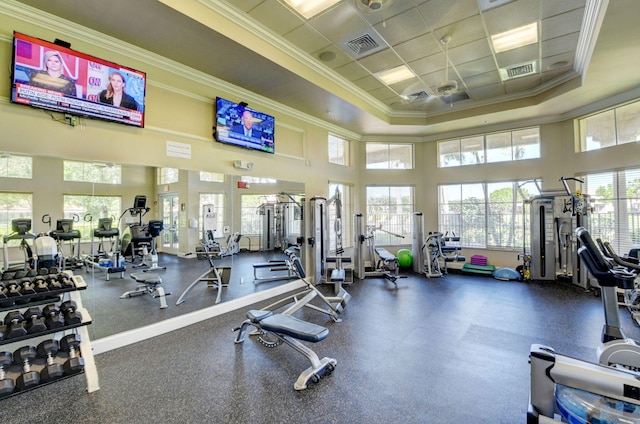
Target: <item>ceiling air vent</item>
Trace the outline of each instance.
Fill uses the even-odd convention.
[[[357,60],[387,48],[388,46],[379,34],[374,29],[370,28],[364,32],[353,35],[337,43],[340,46],[353,58]]]
[[[537,73],[536,64],[538,62],[534,61],[505,68],[500,68],[500,74],[502,81],[504,81]]]

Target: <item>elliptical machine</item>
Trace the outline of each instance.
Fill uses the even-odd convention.
[[[636,372],[640,372],[640,346],[636,340],[628,338],[621,329],[616,288],[627,289],[633,288],[636,274],[620,269],[614,268],[602,255],[587,230],[582,227],[576,228],[576,234],[582,246],[578,250],[578,255],[581,261],[598,281],[601,288],[601,296],[604,309],[605,321],[602,332],[601,343],[597,350],[598,360],[601,365],[619,367]]]

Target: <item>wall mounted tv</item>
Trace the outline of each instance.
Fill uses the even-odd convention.
[[[218,97],[216,100],[216,126],[215,137],[218,142],[243,147],[249,149],[270,153],[274,153],[274,131],[275,127],[274,117],[262,112],[256,111],[247,107],[243,104],[238,104]]]
[[[145,73],[85,54],[70,49],[61,45],[14,32],[13,57],[11,72],[11,102],[68,114],[105,120],[144,128],[146,77]]]

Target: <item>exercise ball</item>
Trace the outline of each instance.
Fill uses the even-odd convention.
[[[413,260],[413,255],[411,250],[407,249],[400,249],[397,253],[398,265],[402,268],[408,268],[412,266]]]

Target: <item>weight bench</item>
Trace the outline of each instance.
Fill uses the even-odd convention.
[[[309,383],[318,383],[323,376],[332,372],[337,364],[336,359],[325,357],[320,359],[315,352],[300,342],[300,340],[315,343],[323,340],[329,335],[329,330],[325,327],[299,319],[290,315],[282,314],[275,314],[271,311],[257,310],[251,310],[246,313],[247,318],[239,328],[233,330],[239,331],[234,343],[239,344],[244,341],[248,326],[253,326],[261,332],[265,332],[277,338],[280,343],[284,342],[295,350],[303,355],[311,362],[311,366],[301,373],[294,384],[294,390],[305,390]]]
[[[399,266],[397,257],[389,252],[385,248],[376,247],[374,250],[378,258],[376,265],[376,270],[383,270],[387,271],[384,275],[385,277],[395,284],[397,284],[395,280],[399,278]],[[394,271],[395,273],[391,275],[390,271]]]
[[[285,260],[271,260],[271,261],[260,263],[256,263],[252,264],[254,273],[254,284],[258,284],[258,282],[267,281],[275,281],[296,278],[288,264]],[[270,276],[258,275],[258,270],[265,269],[271,272],[279,272],[279,274]],[[286,274],[281,274],[282,271],[286,271]]]
[[[159,275],[146,273],[140,272],[142,273],[133,273],[129,276],[137,282],[140,283],[134,290],[123,293],[120,297],[122,299],[144,294],[149,294],[151,297],[160,299],[160,309],[167,308],[166,295],[170,295],[172,293],[165,293],[163,287],[161,287],[162,280]]]

